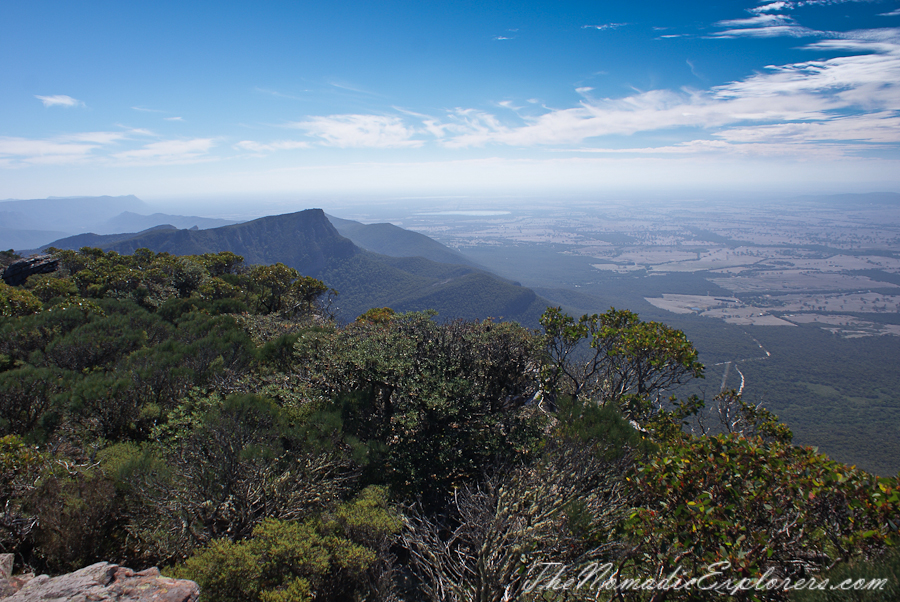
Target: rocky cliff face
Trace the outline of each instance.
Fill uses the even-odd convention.
[[[35,576],[31,574],[12,576],[13,554],[2,554],[0,558],[0,601],[15,602],[196,602],[199,598],[199,588],[193,581],[172,579],[161,576],[158,569],[153,568],[137,572],[127,568],[105,562],[100,562],[71,573],[52,578],[46,575]]]

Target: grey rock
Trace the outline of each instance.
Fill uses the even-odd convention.
[[[51,273],[59,269],[59,260],[50,255],[37,255],[17,261],[11,264],[3,271],[2,278],[5,283],[11,286],[16,286],[24,284],[28,277],[34,274],[38,274]]]
[[[11,577],[13,569],[14,555],[7,553],[5,554],[0,554],[0,579],[7,579]]]
[[[13,577],[8,579],[0,579],[0,591],[17,588],[16,592],[0,599],[9,602],[195,602],[199,599],[199,588],[195,582],[168,578],[161,576],[158,569],[153,568],[138,572],[106,562],[100,562],[71,573],[52,578],[46,575]]]

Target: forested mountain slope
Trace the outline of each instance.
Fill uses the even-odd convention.
[[[539,315],[549,305],[531,290],[469,265],[441,263],[422,257],[401,257],[400,253],[420,251],[432,257],[457,258],[453,252],[423,236],[390,226],[391,232],[400,243],[390,257],[366,251],[339,234],[321,209],[312,209],[301,212],[262,218],[245,223],[207,230],[154,229],[122,240],[121,235],[94,239],[101,248],[127,255],[141,248],[178,255],[195,255],[228,251],[241,255],[248,264],[282,263],[304,274],[322,279],[339,293],[336,306],[342,319],[351,320],[371,307],[388,306],[401,311],[438,310],[441,319],[490,317],[516,321],[531,326],[537,326]],[[390,240],[360,224],[361,228],[350,228],[357,233],[369,232],[365,239],[376,242],[379,249],[388,249]],[[74,249],[84,246],[85,237],[78,237],[72,241],[56,241],[64,248]]]
[[[401,228],[389,223],[365,224],[332,216],[327,216],[340,234],[350,239],[358,246],[372,252],[393,257],[422,257],[439,263],[460,264],[481,269],[486,269],[460,253],[422,234]]]

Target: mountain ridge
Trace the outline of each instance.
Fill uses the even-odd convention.
[[[437,310],[441,319],[506,319],[537,327],[539,316],[549,304],[533,291],[472,265],[439,262],[425,257],[396,257],[365,250],[341,234],[321,209],[308,209],[300,212],[265,217],[243,223],[204,230],[154,229],[128,237],[95,235],[91,238],[75,237],[76,247],[57,240],[65,248],[80,248],[85,241],[93,241],[106,250],[128,255],[141,248],[178,255],[194,255],[227,251],[242,255],[248,264],[282,263],[304,274],[318,278],[339,292],[337,303],[341,320],[351,320],[372,307],[390,306],[397,311]],[[456,258],[455,253],[423,235],[414,233],[402,239],[426,250],[432,255]],[[370,229],[370,245],[383,248],[389,245],[384,236],[379,242]],[[392,227],[375,229],[382,233],[395,234],[408,231]]]
[[[339,218],[326,214],[326,216],[340,234],[352,240],[357,246],[372,252],[393,257],[423,257],[440,263],[461,264],[488,271],[488,269],[460,253],[420,233],[404,229],[389,223],[364,224],[360,222]]]

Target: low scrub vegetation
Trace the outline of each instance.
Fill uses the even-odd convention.
[[[337,325],[330,310],[334,290],[283,265],[247,266],[231,252],[180,257],[140,250],[129,256],[84,249],[55,252],[63,269],[0,292],[0,547],[34,570],[57,573],[105,559],[137,567],[164,565],[169,573],[197,580],[207,599],[279,602],[310,600],[594,600],[697,600],[720,596],[700,586],[715,582],[745,600],[788,600],[785,587],[741,588],[742,579],[798,583],[874,565],[896,573],[896,555],[885,555],[898,541],[900,489],[897,479],[879,478],[791,443],[791,432],[765,409],[748,405],[733,391],[711,400],[670,398],[672,387],[704,375],[696,351],[681,332],[620,309],[575,319],[554,308],[544,314],[540,331],[488,320],[439,323],[433,313],[399,313],[375,307],[350,324]]]

